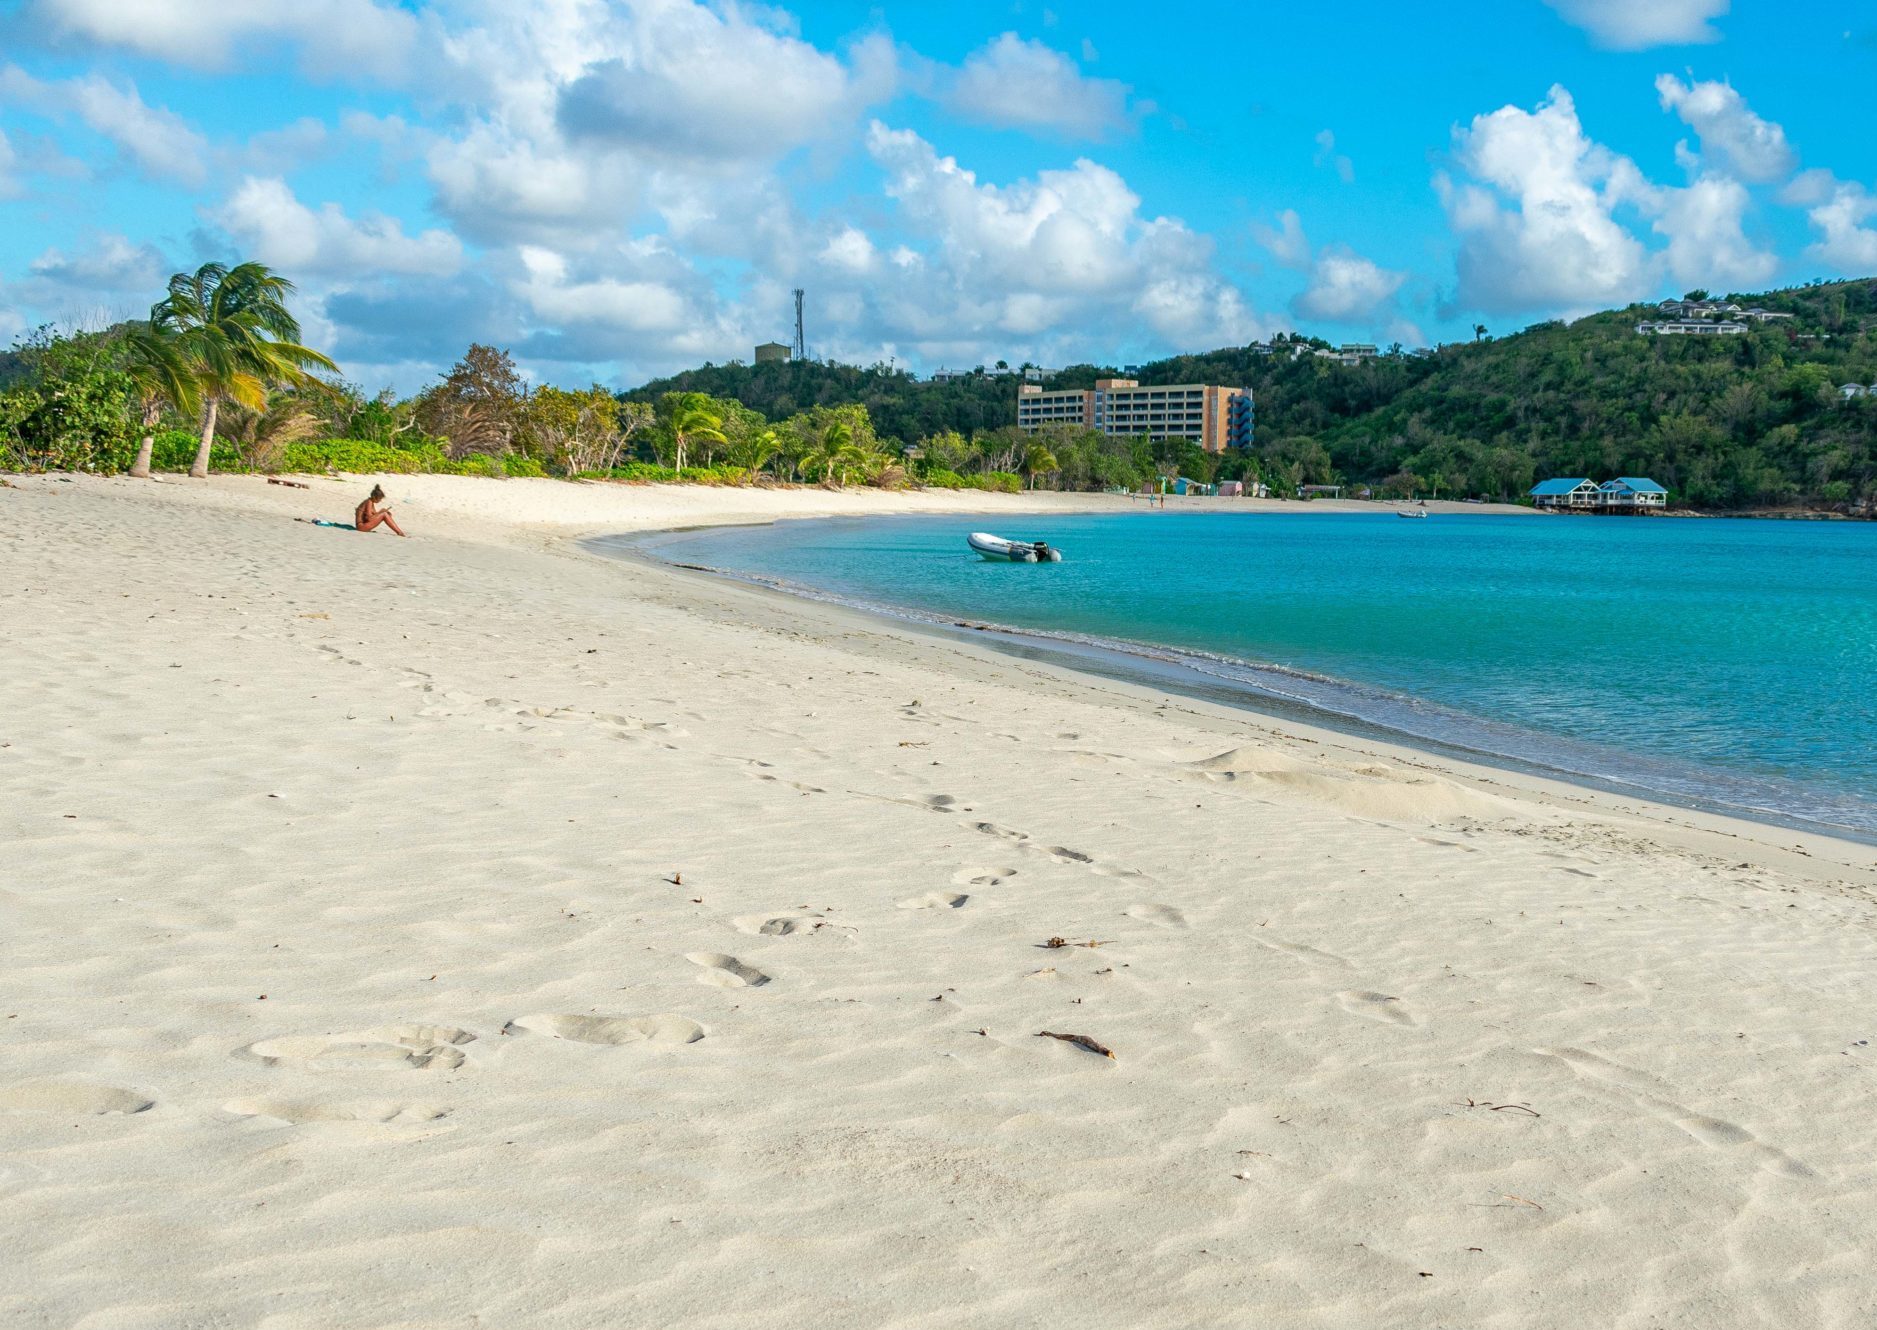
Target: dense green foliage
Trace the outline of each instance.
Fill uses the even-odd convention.
[[[43,327],[20,344],[14,352],[25,369],[20,381],[0,395],[0,468],[115,472],[125,469],[133,459],[137,393],[116,349],[101,338],[77,339],[59,337]]]
[[[1360,365],[1343,365],[1309,353],[1320,341],[1279,342],[1271,355],[1240,346],[1143,365],[1142,383],[1208,382],[1254,389],[1258,440],[1250,457],[1209,456],[1187,446],[1113,440],[1067,430],[1048,441],[1062,487],[1130,486],[1171,474],[1209,480],[1258,475],[1283,493],[1296,484],[1341,481],[1391,494],[1432,493],[1515,497],[1544,476],[1647,474],[1670,488],[1678,503],[1715,508],[1805,503],[1833,506],[1877,502],[1877,397],[1841,398],[1839,385],[1877,383],[1877,281],[1859,280],[1728,299],[1793,315],[1733,337],[1643,336],[1634,325],[1662,317],[1653,306],[1638,306],[1412,355],[1395,351]],[[882,439],[917,443],[946,470],[1016,468],[1026,445],[1012,436],[1017,379],[979,375],[944,384],[922,384],[882,367],[869,369],[810,363],[708,366],[648,385],[628,396],[651,399],[671,390],[703,391],[771,415],[840,401],[865,404]],[[1086,387],[1114,369],[1085,365],[1063,370],[1045,387]]]
[[[429,389],[405,400],[302,372],[323,358],[291,341],[292,316],[274,309],[235,364],[185,318],[174,348],[194,366],[199,395],[151,373],[150,335],[164,333],[163,321],[65,337],[41,330],[0,361],[0,467],[123,471],[147,436],[154,470],[187,468],[205,436],[212,469],[598,477],[637,481],[1069,489],[1138,488],[1176,479],[1262,479],[1281,495],[1302,484],[1338,482],[1388,495],[1518,496],[1546,475],[1652,475],[1682,504],[1722,508],[1790,504],[1867,509],[1877,504],[1877,395],[1843,397],[1839,385],[1877,383],[1877,281],[1860,280],[1730,299],[1792,315],[1733,337],[1641,336],[1634,325],[1661,313],[1646,305],[1491,338],[1346,365],[1312,354],[1326,343],[1300,337],[1161,360],[1139,370],[1142,383],[1210,382],[1255,390],[1257,441],[1250,451],[1209,454],[1190,441],[1114,438],[1066,426],[1027,436],[1013,426],[1020,375],[975,372],[946,383],[920,383],[903,371],[802,362],[702,367],[627,393],[526,385],[506,350],[476,345]],[[1114,369],[1080,364],[1057,373],[1045,387],[1085,387]],[[165,305],[201,294],[202,272],[173,279]],[[292,285],[257,270],[275,296]],[[210,267],[226,281],[250,269]]]
[[[1015,378],[976,373],[947,383],[919,382],[908,373],[882,364],[868,368],[808,361],[753,364],[735,363],[689,370],[622,395],[629,400],[653,403],[669,392],[699,392],[718,399],[734,400],[772,420],[839,406],[863,406],[880,437],[908,441],[949,430],[968,434],[1014,425]]]

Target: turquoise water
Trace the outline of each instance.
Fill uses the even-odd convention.
[[[914,518],[800,523],[689,534],[660,544],[658,555],[942,621],[965,619],[1038,632],[1092,649],[1112,668],[1117,644],[1164,676],[1169,670],[1250,704],[1302,710],[1599,784],[1742,813],[1877,836],[1877,524],[1444,515],[1410,523],[1388,514],[1277,515],[1141,514],[1003,519],[1000,534],[1049,541],[1067,552],[1062,565],[993,565],[968,554],[964,536],[985,520]]]

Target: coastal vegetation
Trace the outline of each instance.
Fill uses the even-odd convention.
[[[1471,340],[1412,354],[1397,346],[1355,365],[1314,354],[1329,344],[1300,334],[1147,364],[1134,375],[1144,384],[1212,382],[1255,390],[1254,446],[1211,455],[1189,441],[1117,438],[1066,426],[1026,435],[1013,425],[1020,372],[999,368],[926,383],[888,364],[866,368],[809,361],[708,365],[630,391],[528,384],[506,349],[475,344],[431,386],[407,398],[346,383],[326,356],[301,342],[288,280],[255,263],[233,263],[175,275],[149,319],[86,334],[37,330],[0,359],[0,469],[325,471],[474,474],[727,484],[908,485],[995,490],[1137,488],[1171,478],[1261,480],[1283,495],[1302,485],[1344,483],[1383,496],[1516,497],[1546,475],[1650,475],[1670,488],[1675,504],[1716,509],[1793,504],[1868,511],[1877,501],[1877,395],[1843,395],[1840,385],[1877,382],[1877,280],[1836,283],[1736,298],[1788,316],[1734,336],[1644,336],[1635,326],[1657,312],[1643,305],[1493,337],[1480,325]],[[1086,364],[1051,374],[1045,388],[1084,388],[1115,369]]]

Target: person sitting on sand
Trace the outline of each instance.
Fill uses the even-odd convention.
[[[392,516],[390,505],[382,503],[386,497],[381,487],[375,485],[369,496],[358,505],[355,511],[355,528],[360,532],[370,532],[382,524],[401,537],[406,536]]]

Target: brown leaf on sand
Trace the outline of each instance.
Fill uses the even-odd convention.
[[[1074,1044],[1091,1052],[1099,1054],[1110,1059],[1115,1059],[1116,1055],[1112,1050],[1085,1035],[1039,1031],[1035,1037],[1047,1037]]]

